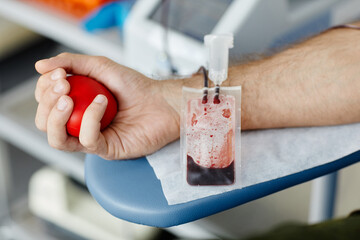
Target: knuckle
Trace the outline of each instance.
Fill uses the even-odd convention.
[[[49,76],[45,75],[41,75],[43,76],[40,76],[36,84],[35,93],[36,100],[39,101],[41,100],[42,94],[44,94],[48,88],[52,86],[50,83],[52,83],[49,80]]]
[[[104,65],[108,63],[109,61],[110,63],[110,59],[104,56],[97,56],[95,57],[97,62],[99,63],[97,64],[104,64]]]
[[[47,138],[48,138],[48,142],[49,146],[51,146],[53,148],[60,150],[66,150],[65,147],[65,142],[61,141],[60,139],[55,136],[48,133]]]
[[[48,140],[49,145],[53,148],[60,150],[65,150],[64,145],[64,144],[54,140],[53,141],[50,137]]]
[[[69,91],[70,89],[70,83],[65,79],[60,80],[63,81],[64,86],[66,91]]]
[[[35,99],[38,103],[40,102],[41,98],[40,94],[38,89],[36,89],[34,93]]]
[[[46,79],[45,75],[41,75],[38,79],[37,83],[36,84],[36,90],[43,90],[41,89],[45,88],[46,84],[45,85]]]
[[[67,93],[70,91],[70,85],[68,81],[64,79],[59,79],[57,84],[61,84],[63,88],[57,95]]]
[[[46,124],[43,124],[42,121],[41,122],[37,116],[35,119],[35,126],[41,131],[46,132],[47,130]]]
[[[43,105],[42,106],[42,111],[46,111],[50,112],[52,107],[55,103],[58,96],[53,91],[53,89],[49,88],[43,93],[39,104]]]

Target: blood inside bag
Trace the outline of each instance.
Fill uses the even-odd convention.
[[[235,98],[231,96],[220,95],[220,104],[215,104],[210,100],[213,96],[209,96],[207,103],[203,104],[201,98],[189,100],[187,104],[186,133],[187,169],[187,180],[190,185],[229,185],[234,183],[234,170],[235,148],[235,138],[234,134],[235,128]]]

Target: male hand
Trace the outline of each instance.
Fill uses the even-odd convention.
[[[96,154],[106,159],[125,159],[143,156],[154,152],[170,142],[176,140],[179,136],[179,114],[167,102],[160,92],[158,83],[133,70],[120,65],[104,57],[99,57],[64,53],[55,57],[38,61],[35,66],[37,71],[41,74],[35,91],[35,95],[38,105],[35,121],[37,128],[47,133],[49,144],[56,149],[68,151],[79,151]],[[84,113],[79,138],[68,135],[66,131],[66,124],[73,110],[73,101],[68,95],[70,86],[66,79],[66,74],[76,74],[90,77],[104,84],[114,95],[118,102],[118,111],[113,121],[104,131],[100,132],[100,121],[105,111],[107,104],[107,99],[100,95],[95,98]]]

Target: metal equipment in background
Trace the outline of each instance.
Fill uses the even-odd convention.
[[[205,63],[206,53],[203,41],[204,34],[234,33],[234,48],[231,52],[230,58],[232,62],[240,60],[244,55],[256,53],[273,52],[290,43],[317,33],[331,26],[353,20],[360,16],[360,2],[355,0],[274,0],[270,1],[264,0],[174,0],[169,1],[155,0],[138,0],[133,7],[124,27],[124,47],[128,64],[147,75],[167,76],[175,72],[179,75],[187,75],[194,72]]]

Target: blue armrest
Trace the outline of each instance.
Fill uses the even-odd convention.
[[[163,193],[160,182],[156,177],[152,168],[144,157],[133,160],[111,161],[104,160],[96,155],[87,155],[85,165],[85,174],[87,187],[97,202],[105,209],[114,216],[131,222],[158,227],[170,227],[190,222],[220,212],[268,195],[302,183],[338,170],[357,162],[360,160],[360,150],[345,157],[329,163],[297,173],[237,190],[177,205],[168,205]]]

